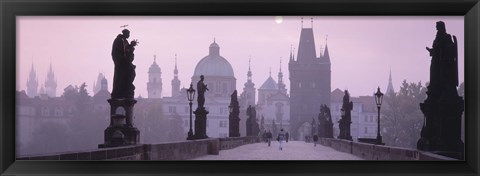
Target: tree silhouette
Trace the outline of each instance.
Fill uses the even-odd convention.
[[[384,142],[388,145],[411,148],[416,148],[416,143],[420,137],[420,131],[424,122],[424,116],[420,109],[420,103],[426,99],[426,88],[421,82],[417,83],[408,83],[405,79],[400,88],[399,92],[387,94],[384,98],[384,104],[382,110],[383,116],[381,122],[381,131]]]

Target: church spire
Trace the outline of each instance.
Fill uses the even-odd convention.
[[[175,61],[174,76],[176,78],[178,78],[178,74],[177,63],[177,55],[175,52]]]
[[[56,97],[57,79],[56,81],[55,76],[53,70],[52,64],[50,61],[50,65],[49,72],[47,74],[47,78],[46,78],[44,86],[45,86],[45,93],[50,97]]]
[[[328,38],[328,34],[326,37],[326,41],[325,48],[323,53],[323,57],[325,61],[326,62],[330,63],[330,58],[328,48],[328,44],[327,42]]]
[[[282,62],[280,57],[280,66],[278,76],[278,88],[282,93],[286,93],[286,88],[285,90],[286,85],[283,82],[283,74],[281,69],[282,65]]]
[[[38,80],[36,76],[36,73],[34,67],[33,61],[32,60],[32,64],[28,79],[27,80],[27,90],[26,92],[29,97],[34,97],[38,95]]]
[[[177,55],[175,52],[175,60],[174,77],[172,81],[171,80],[172,92],[172,97],[174,97],[180,95],[180,80],[178,78],[177,60]]]
[[[386,94],[388,96],[390,94],[395,92],[393,86],[391,72],[391,67],[390,69],[389,78]]]

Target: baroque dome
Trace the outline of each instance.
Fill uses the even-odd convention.
[[[234,77],[234,74],[233,69],[231,65],[224,57],[220,56],[219,51],[219,46],[215,41],[210,45],[209,50],[209,55],[206,56],[199,61],[195,68],[194,74],[194,78],[201,75],[208,76],[221,76]]]

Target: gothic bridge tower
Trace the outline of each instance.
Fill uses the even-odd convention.
[[[331,66],[328,49],[328,46],[325,46],[324,53],[317,57],[316,55],[313,28],[303,28],[303,19],[298,49],[297,58],[295,59],[291,51],[289,63],[290,95],[290,107],[291,135],[294,139],[303,140],[304,136],[310,135],[304,127],[309,125],[312,117],[317,117],[320,110],[320,106],[325,104],[330,108],[331,76]]]

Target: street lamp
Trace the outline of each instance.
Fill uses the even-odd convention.
[[[195,93],[195,89],[193,89],[193,85],[191,84],[190,83],[190,88],[186,90],[187,94],[187,98],[189,102],[190,108],[190,128],[188,134],[187,140],[193,140],[194,138],[192,128],[192,102],[194,99]]]
[[[375,95],[375,99],[378,111],[377,128],[377,144],[382,144],[382,138],[380,134],[380,110],[383,98],[383,94],[384,95],[381,91],[380,93],[380,89],[378,86],[377,92],[373,95]]]

